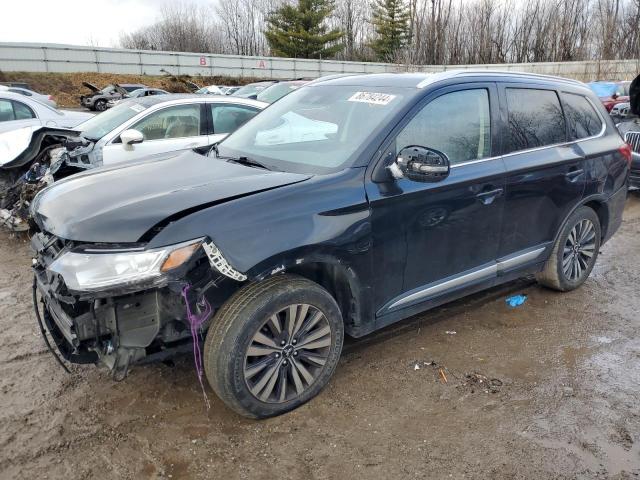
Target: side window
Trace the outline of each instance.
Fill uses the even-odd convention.
[[[447,155],[452,165],[468,161],[491,156],[491,137],[489,95],[487,89],[472,89],[444,94],[427,104],[404,128],[396,138],[396,152],[410,145],[417,145],[431,148],[441,151]]]
[[[258,110],[247,106],[216,104],[209,104],[211,109],[211,113],[213,124],[213,133],[216,134],[230,133],[234,131],[258,113]]]
[[[14,113],[11,101],[2,99],[0,99],[0,122],[15,120],[16,119]]]
[[[30,107],[20,102],[12,101],[16,120],[21,120],[25,119],[36,118],[36,116],[33,111]]]
[[[566,142],[566,128],[564,118],[558,97],[555,91],[519,88],[506,88],[508,119],[507,152],[511,152]]]
[[[598,134],[602,129],[603,125],[600,117],[586,98],[582,95],[567,93],[562,93],[561,95],[569,129],[570,138],[574,140],[593,136]]]
[[[182,105],[165,108],[152,113],[131,127],[141,132],[146,140],[154,140],[178,138],[197,136],[200,135],[200,107],[197,103],[193,105]]]

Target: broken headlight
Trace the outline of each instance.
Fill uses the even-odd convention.
[[[160,279],[164,273],[183,264],[188,260],[201,244],[201,239],[187,242],[152,250],[137,249],[125,250],[108,250],[88,249],[81,252],[65,252],[50,265],[48,269],[62,276],[68,289],[76,291],[96,291],[115,286],[128,285]]]

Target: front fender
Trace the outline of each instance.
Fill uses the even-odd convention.
[[[149,248],[181,242],[188,238],[208,237],[215,243],[231,266],[253,279],[261,279],[300,263],[321,259],[353,265],[358,270],[368,267],[371,244],[369,208],[364,189],[364,168],[353,168],[329,175],[313,177],[305,182],[281,187],[235,199],[194,213],[167,225],[149,242]]]

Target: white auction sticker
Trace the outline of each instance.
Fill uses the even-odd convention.
[[[356,102],[360,102],[372,104],[377,105],[386,105],[392,101],[395,97],[395,95],[373,92],[357,92],[349,98],[348,101]]]

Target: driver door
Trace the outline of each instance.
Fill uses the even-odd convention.
[[[366,186],[372,215],[374,261],[386,272],[377,276],[375,308],[378,316],[402,317],[402,309],[423,307],[424,303],[460,289],[495,277],[498,251],[504,205],[505,170],[502,158],[493,156],[499,136],[496,130],[499,105],[495,84],[472,84],[438,89],[409,114],[385,150],[384,160],[388,165],[404,147],[417,145],[437,150],[449,157],[450,169],[448,176],[433,182],[412,180],[406,177],[379,183],[371,182]],[[378,327],[391,322],[379,318]]]
[[[120,162],[138,159],[150,155],[194,148],[207,145],[209,141],[205,119],[204,104],[195,103],[170,106],[153,111],[128,128],[140,131],[145,139],[141,143],[133,145],[123,145],[119,135],[103,148],[103,165],[110,165]]]

